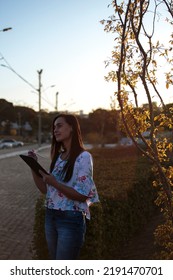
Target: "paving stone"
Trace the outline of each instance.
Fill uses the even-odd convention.
[[[35,210],[35,205],[36,201],[40,194],[33,181],[29,167],[24,163],[18,155],[10,157],[0,159],[0,260],[27,260],[32,259],[32,254],[30,251],[30,245],[31,247]],[[42,164],[47,168],[49,163],[49,159],[41,159],[40,162]],[[48,158],[49,156],[49,150],[44,150],[39,152]]]

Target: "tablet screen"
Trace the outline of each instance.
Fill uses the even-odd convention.
[[[42,170],[45,174],[49,174],[34,158],[30,157],[31,156],[24,155],[20,154],[22,155],[19,155],[26,163],[39,177],[43,177],[42,176],[39,172],[39,170]]]

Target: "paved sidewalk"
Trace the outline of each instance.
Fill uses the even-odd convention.
[[[18,155],[1,159],[0,160],[0,260],[27,260],[32,259],[32,253],[30,252],[30,248],[32,240],[32,236],[34,220],[35,210],[35,205],[37,198],[41,195],[34,184],[29,167],[24,163]],[[48,158],[39,158],[39,162],[46,168],[48,168],[49,162],[49,149],[39,151],[38,153]]]

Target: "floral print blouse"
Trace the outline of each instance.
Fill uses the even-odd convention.
[[[70,187],[74,189],[78,192],[88,197],[85,202],[81,202],[69,199],[67,197],[52,186],[51,185],[47,185],[46,203],[46,207],[50,209],[63,210],[61,211],[68,210],[83,211],[88,219],[90,219],[90,215],[89,208],[90,204],[94,203],[99,201],[97,190],[95,184],[93,180],[93,163],[91,154],[87,151],[83,151],[77,158],[75,162],[74,167],[73,173],[71,179],[65,184]],[[54,167],[52,173],[55,177],[57,181],[63,183],[61,176],[63,168],[67,160],[62,160],[60,155],[57,160]]]

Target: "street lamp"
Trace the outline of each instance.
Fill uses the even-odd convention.
[[[8,28],[1,29],[0,32],[4,32],[8,31],[12,29],[12,27],[8,27]]]
[[[39,70],[41,71],[36,71],[38,72],[39,80],[39,86],[38,90],[39,100],[39,105],[38,120],[38,147],[42,146],[41,145],[41,85],[42,87],[41,80],[41,76],[43,69]]]
[[[38,119],[38,145],[39,149],[41,146],[42,130],[42,123],[41,108],[41,100],[42,96],[41,96],[43,92],[45,92],[48,88],[52,88],[56,86],[57,85],[53,85],[49,86],[43,90],[41,90],[42,86],[41,81],[41,75],[43,71],[43,69],[39,70],[41,71],[37,71],[39,76],[39,87],[37,91],[38,91],[39,101]]]
[[[47,89],[55,87],[57,85],[53,85],[46,87],[43,91],[42,89],[42,93],[46,91],[47,91]]]
[[[42,86],[41,81],[41,75],[43,71],[43,69],[37,71],[39,80],[39,85],[37,90],[31,83],[30,83],[20,75],[8,64],[9,65],[1,64],[0,65],[1,66],[5,67],[7,68],[13,72],[26,83],[35,90],[33,91],[38,93],[39,100],[38,105],[39,103],[38,114],[38,147],[42,146],[41,145],[41,125],[42,127],[41,122],[41,93],[45,91],[46,90],[48,89],[46,88],[45,90],[41,91]],[[48,88],[53,87],[55,87],[55,85],[52,85],[48,87]],[[7,61],[3,58],[6,62],[7,64]]]
[[[58,96],[59,92],[56,92],[56,101],[55,110],[58,111]]]

